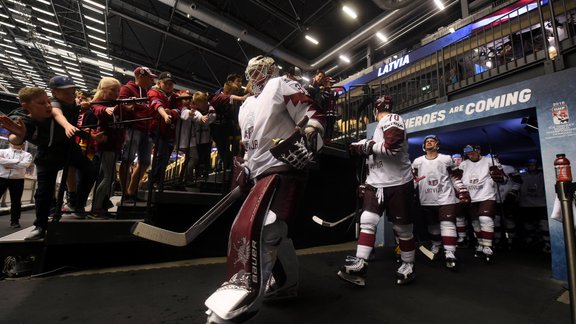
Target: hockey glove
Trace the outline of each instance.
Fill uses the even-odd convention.
[[[461,204],[469,204],[471,201],[471,197],[469,191],[466,189],[462,188],[457,191],[457,196]]]
[[[502,170],[500,169],[496,166],[490,166],[489,169],[489,173],[493,181],[497,183],[501,183],[505,182],[505,176]]]
[[[284,140],[275,140],[276,145],[269,150],[275,158],[300,170],[306,167],[313,159],[313,152],[308,149],[306,138],[303,135],[299,127],[297,127],[293,134],[288,138]]]
[[[510,190],[506,196],[504,200],[504,203],[507,204],[513,204],[517,201],[518,195],[519,194],[517,190]]]
[[[370,141],[363,140],[362,141],[350,144],[349,149],[352,155],[365,156],[369,156],[369,155],[373,154],[373,147],[375,143],[375,141],[369,140]]]
[[[365,184],[360,184],[357,188],[357,194],[359,199],[363,199],[365,195],[367,188]]]
[[[250,170],[242,163],[244,162],[242,158],[236,155],[233,159],[233,170],[231,187],[232,191],[237,185],[243,193],[250,191],[252,186],[252,182],[250,178]]]

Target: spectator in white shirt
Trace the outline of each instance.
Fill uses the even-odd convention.
[[[23,150],[24,143],[17,145],[11,143],[9,148],[0,150],[0,196],[4,195],[7,189],[9,189],[10,197],[11,228],[19,228],[21,227],[19,222],[21,214],[21,198],[23,193],[25,172],[32,162],[33,160],[32,156],[30,153]]]

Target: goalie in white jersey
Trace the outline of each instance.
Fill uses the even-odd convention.
[[[365,184],[360,186],[359,191],[363,200],[363,212],[360,218],[360,232],[355,256],[348,256],[345,264],[338,273],[339,278],[364,287],[368,265],[367,260],[373,248],[375,240],[375,230],[380,217],[385,210],[389,221],[393,223],[393,228],[399,240],[402,264],[398,269],[396,275],[398,284],[404,284],[413,280],[414,276],[413,269],[415,254],[415,244],[411,211],[412,200],[414,191],[412,171],[408,151],[404,121],[398,114],[391,113],[392,98],[384,95],[378,99],[375,104],[376,119],[379,121],[372,140],[363,140],[349,146],[352,153],[366,158],[369,170]]]
[[[291,240],[287,238],[287,221],[294,213],[307,178],[306,167],[322,144],[321,136],[323,132],[324,116],[299,83],[286,77],[277,77],[277,68],[272,58],[258,55],[249,61],[245,74],[254,89],[254,96],[248,97],[240,108],[239,115],[243,147],[246,151],[246,160],[243,165],[235,165],[243,170],[235,179],[239,186],[249,192],[232,226],[228,244],[227,279],[204,303],[208,308],[208,323],[236,323],[245,321],[258,311],[265,297],[295,297],[298,281],[298,262]]]
[[[478,243],[476,249],[475,256],[484,258],[487,263],[491,262],[493,254],[492,246],[494,233],[494,221],[496,205],[496,187],[495,182],[500,183],[504,182],[505,176],[498,160],[493,157],[483,157],[480,153],[480,146],[466,145],[463,150],[468,159],[462,162],[459,167],[463,172],[462,181],[470,193],[472,203],[467,208],[467,213],[470,217],[472,224]]]
[[[419,197],[422,213],[428,224],[428,228],[433,243],[432,252],[437,255],[442,244],[444,248],[447,269],[454,270],[456,266],[456,256],[455,256],[457,241],[456,221],[457,203],[461,202],[465,204],[470,203],[470,195],[461,180],[461,172],[454,171],[455,165],[451,156],[439,153],[440,141],[436,135],[429,135],[424,138],[422,146],[425,155],[416,158],[412,165],[414,176],[418,181],[418,187]]]

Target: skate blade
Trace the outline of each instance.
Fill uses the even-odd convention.
[[[410,283],[414,280],[415,276],[413,275],[406,278],[397,278],[397,284],[400,285],[405,285]]]
[[[359,286],[365,286],[365,279],[357,277],[358,276],[353,276],[341,271],[338,271],[337,275],[342,279],[347,282],[352,283]]]

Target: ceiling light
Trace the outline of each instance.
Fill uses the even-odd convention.
[[[0,25],[4,25],[9,27],[11,28],[15,28],[15,25],[14,25],[0,21]]]
[[[86,25],[85,27],[87,27],[89,29],[101,34],[105,34],[105,32],[99,29],[95,28],[91,26]]]
[[[94,8],[87,5],[83,4],[83,8],[88,9],[99,14],[103,14],[103,12],[101,10],[97,9]]]
[[[316,45],[320,44],[319,43],[318,40],[317,40],[309,35],[305,35],[305,38],[312,43]]]
[[[58,27],[58,24],[55,23],[51,21],[44,19],[36,17],[37,20],[50,25]]]
[[[57,31],[44,27],[40,27],[44,30],[57,35],[61,35],[61,33]]]
[[[343,61],[347,63],[350,63],[350,59],[346,56],[344,55],[340,55],[339,58]]]
[[[104,22],[101,21],[95,18],[85,15],[83,15],[83,17],[94,22],[98,23],[102,25],[104,25]]]
[[[388,38],[383,34],[381,32],[377,32],[376,35],[382,42],[388,42]]]
[[[109,76],[114,76],[112,75],[114,74],[110,73],[104,71],[100,71],[101,76],[102,75]]]
[[[336,69],[337,67],[338,69],[338,65],[336,65],[331,68],[325,71],[326,75],[327,74]]]
[[[38,0],[36,1],[50,6],[52,4],[50,2],[43,0]]]
[[[444,4],[440,1],[442,0],[434,0],[434,2],[439,9],[442,10],[445,8]]]
[[[102,46],[91,42],[89,42],[90,45],[97,48],[107,51],[108,50],[107,47]]]
[[[355,11],[349,7],[345,5],[342,8],[343,11],[349,16],[353,19],[356,19],[357,17],[357,15]]]
[[[31,6],[32,10],[40,12],[50,16],[54,16],[54,14],[50,12],[37,8],[36,8],[32,6],[32,8]]]
[[[309,77],[303,76],[302,75],[302,79],[307,82],[311,81],[310,80]]]
[[[87,34],[89,38],[90,38],[106,43],[106,40],[102,38],[97,37],[90,34]]]
[[[17,50],[19,49],[13,46],[8,45],[0,43],[0,47],[1,46],[12,49]]]
[[[8,51],[10,50],[5,50],[5,52],[10,54],[18,56],[22,56],[22,54],[18,52]]]
[[[88,4],[90,4],[96,7],[103,9],[105,9],[105,6],[101,4],[94,1],[88,0],[84,0],[82,1]]]

